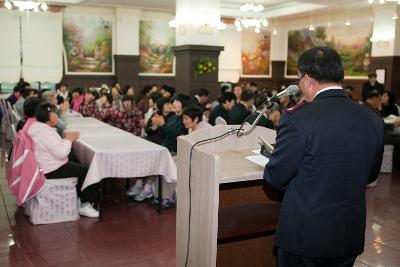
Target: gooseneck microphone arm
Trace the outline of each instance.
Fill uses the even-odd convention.
[[[254,121],[250,126],[249,128],[245,130],[244,127],[247,124],[245,123],[249,124],[248,121],[254,114],[255,113],[251,113],[244,121],[241,125],[237,132],[237,137],[239,137],[250,134],[254,129],[256,126],[258,122],[267,110],[271,109],[273,106],[275,101],[276,101],[280,98],[286,96],[294,95],[298,93],[300,89],[297,85],[291,85],[283,91],[277,94],[277,95],[270,98],[267,98],[265,102],[258,108],[256,112],[260,112]],[[264,108],[260,111],[259,110],[259,109],[264,106]]]

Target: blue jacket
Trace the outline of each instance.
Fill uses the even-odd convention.
[[[331,257],[338,257],[362,254],[364,247],[365,223],[366,218],[365,195],[365,186],[376,179],[380,171],[383,152],[384,127],[382,119],[373,111],[352,101],[344,90],[336,90],[332,89],[318,94],[312,102],[297,106],[284,112],[278,129],[275,148],[264,171],[264,178],[271,186],[285,191],[281,214],[276,235],[276,245],[290,253],[306,257],[324,258]]]

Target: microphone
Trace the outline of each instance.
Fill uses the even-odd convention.
[[[264,113],[266,111],[272,107],[273,106],[273,102],[275,102],[280,98],[286,96],[293,95],[297,94],[300,90],[298,86],[296,85],[290,85],[284,90],[273,97],[268,99],[257,109],[258,115],[252,124],[251,124],[247,122],[249,119],[254,113],[251,114],[247,117],[238,130],[237,134],[237,138],[242,136],[247,135],[253,131],[256,126],[257,122],[260,120]],[[264,107],[260,112],[258,109],[262,108],[264,105]]]
[[[283,96],[288,96],[297,94],[300,90],[298,86],[296,85],[290,85],[284,90],[279,93],[271,98],[270,101],[276,101],[280,98],[285,97]]]

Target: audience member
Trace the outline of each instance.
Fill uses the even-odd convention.
[[[208,122],[212,125],[215,125],[215,121],[217,117],[221,117],[223,119],[228,123],[229,119],[229,111],[235,106],[236,100],[235,94],[231,92],[227,92],[223,93],[219,100],[220,100],[220,104],[215,107],[215,108],[211,110]]]
[[[121,107],[122,107],[122,97],[120,93],[120,90],[116,87],[115,86],[111,88],[111,93],[113,100],[113,102],[116,106]]]
[[[118,110],[118,106],[116,106],[113,102],[113,97],[111,94],[107,93],[108,94],[103,94],[100,98],[100,100],[101,106],[97,108],[95,115],[96,118],[104,122],[113,126],[115,122],[114,119],[115,112]]]
[[[14,105],[20,97],[20,94],[21,88],[17,86],[15,88],[14,86],[13,93],[5,100],[7,101],[12,105]]]
[[[29,89],[31,88],[27,89],[27,98],[34,97],[39,97],[39,91],[35,89]]]
[[[400,116],[399,115],[399,111],[395,103],[396,103],[395,96],[392,92],[388,91],[384,91],[381,98],[381,113],[382,117],[386,117],[390,115]]]
[[[115,117],[115,127],[119,128],[123,130],[131,133],[135,135],[140,135],[142,127],[143,121],[143,116],[140,110],[134,107],[133,102],[133,97],[125,95],[122,99],[122,107],[116,112]]]
[[[252,112],[252,110],[254,103],[254,96],[253,92],[249,90],[246,90],[242,92],[241,97],[241,102],[235,105],[229,113],[228,122],[228,124],[233,125],[241,125],[245,120]]]
[[[259,92],[258,93],[258,88],[256,83],[254,81],[250,81],[250,82],[246,84],[246,89],[252,91],[255,97],[257,96]]]
[[[61,104],[67,101],[69,102],[72,100],[72,96],[68,89],[66,84],[65,83],[61,83],[58,85],[57,94],[57,104]]]
[[[172,154],[176,154],[177,150],[177,136],[188,134],[183,123],[182,112],[183,108],[190,102],[190,97],[186,95],[180,94],[174,99],[173,106],[173,110],[174,114],[167,119],[169,120],[165,120],[164,117],[156,114],[153,116],[152,120],[155,125],[160,128],[161,135],[162,137],[162,141],[161,145],[166,146]]]
[[[98,99],[98,93],[95,91],[92,92],[90,89],[85,89],[84,94],[84,101],[79,108],[79,112],[84,116],[82,117],[95,117],[96,111],[97,110],[96,97],[96,95]]]
[[[172,107],[173,100],[172,98],[160,97],[157,101],[157,113],[154,113],[148,120],[146,125],[145,130],[147,137],[148,140],[157,144],[161,144],[162,142],[161,132],[156,123],[153,122],[153,117],[156,116],[163,116],[164,120],[164,121],[168,121],[169,117],[173,115],[173,105]]]
[[[82,191],[80,189],[86,176],[87,168],[78,163],[68,161],[68,155],[70,155],[72,143],[79,138],[79,132],[72,132],[66,133],[64,139],[59,136],[54,129],[57,124],[58,119],[56,106],[48,103],[42,103],[36,108],[35,116],[37,121],[32,124],[28,130],[28,134],[32,139],[35,146],[34,154],[47,179],[59,179],[71,177],[78,177],[78,181],[77,189],[80,200],[79,213],[84,216],[91,217],[99,217],[98,211],[94,209],[91,203],[97,199],[97,190],[98,185],[93,185]]]
[[[70,105],[68,101],[66,101],[61,104],[57,106],[58,101],[56,92],[52,90],[47,90],[49,91],[45,91],[42,95],[42,101],[46,103],[48,103],[57,107],[57,111],[56,112],[58,116],[58,118],[56,127],[58,131],[59,134],[62,135],[67,126],[67,113],[70,106]]]
[[[183,115],[183,124],[190,134],[194,131],[201,129],[208,128],[212,127],[209,123],[203,120],[203,113],[201,108],[195,105],[193,106],[189,106],[184,109],[182,113]]]
[[[72,102],[71,100],[72,109],[73,111],[78,112],[80,107],[84,101],[83,89],[81,88],[74,88],[72,92]]]
[[[27,122],[31,125],[32,124],[28,122],[30,122],[36,121],[35,117],[35,113],[37,106],[41,103],[41,99],[37,97],[30,97],[25,100],[23,105],[24,115],[23,119],[20,121],[18,123],[16,128],[17,132],[22,129]]]
[[[23,119],[25,115],[24,116],[24,111],[23,109],[25,100],[27,97],[28,89],[22,88],[20,88],[20,96],[14,105],[14,109],[21,119]]]
[[[274,103],[272,107],[267,112],[262,115],[256,124],[258,126],[260,126],[271,129],[276,129],[278,125],[280,118],[280,107],[278,103]],[[259,94],[256,98],[256,105],[258,109],[262,109],[265,102],[267,98],[267,94]],[[251,124],[253,124],[259,114],[259,112],[255,112],[257,113],[252,114],[248,121]]]
[[[204,88],[200,88],[202,89],[199,89],[197,94],[193,97],[193,103],[201,108],[202,108],[203,111],[206,110],[207,107],[207,103],[209,95],[209,91],[206,89]]]
[[[173,97],[175,93],[175,88],[172,87],[167,85],[163,85],[162,84],[161,89],[160,93],[164,96],[162,97]]]
[[[236,98],[236,103],[240,103],[241,99],[241,95],[243,91],[242,86],[238,84],[234,86],[233,93],[235,94]]]
[[[291,96],[284,96],[279,99],[280,106],[282,110],[288,109],[294,107],[296,103],[292,100]]]
[[[135,93],[134,87],[131,85],[127,85],[124,87],[123,94],[124,95],[134,97]]]
[[[152,92],[152,86],[150,85],[145,85],[142,90],[141,90],[137,107],[142,113],[142,114],[146,114],[148,112],[149,106],[150,95]]]
[[[380,95],[383,93],[384,89],[384,85],[378,82],[377,79],[377,74],[375,73],[370,73],[368,76],[368,81],[364,83],[363,88],[362,95],[364,103],[367,99],[371,91],[377,91]]]
[[[347,93],[351,100],[352,98],[353,102],[355,100],[354,97],[354,87],[352,86],[345,86],[344,89]]]
[[[144,116],[145,123],[147,124],[147,123],[154,113],[156,113],[158,109],[157,108],[157,103],[158,99],[162,97],[161,93],[155,92],[149,96],[149,102],[148,100],[149,106],[148,110]]]
[[[366,98],[366,100],[364,104],[364,105],[372,109],[378,113],[380,113],[381,105],[381,97],[378,91],[373,90],[372,92],[371,90]]]

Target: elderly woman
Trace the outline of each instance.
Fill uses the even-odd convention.
[[[79,132],[70,132],[65,135],[63,140],[55,129],[58,121],[57,110],[54,105],[47,103],[42,103],[36,108],[35,116],[37,121],[32,123],[27,133],[31,137],[35,147],[35,157],[40,167],[43,171],[47,179],[59,179],[71,177],[78,177],[77,193],[80,199],[79,213],[84,216],[91,217],[99,217],[98,211],[94,209],[91,203],[96,200],[97,184],[90,186],[82,191],[80,189],[86,176],[88,169],[79,163],[68,161],[68,155],[70,155],[72,143],[80,137]]]
[[[42,95],[42,100],[44,103],[48,103],[55,106],[56,107],[56,111],[58,118],[56,127],[61,136],[63,132],[66,129],[67,125],[67,114],[69,107],[70,106],[68,100],[63,103],[57,106],[58,101],[57,98],[57,94],[56,92],[52,90],[47,90],[49,91],[45,91]]]

